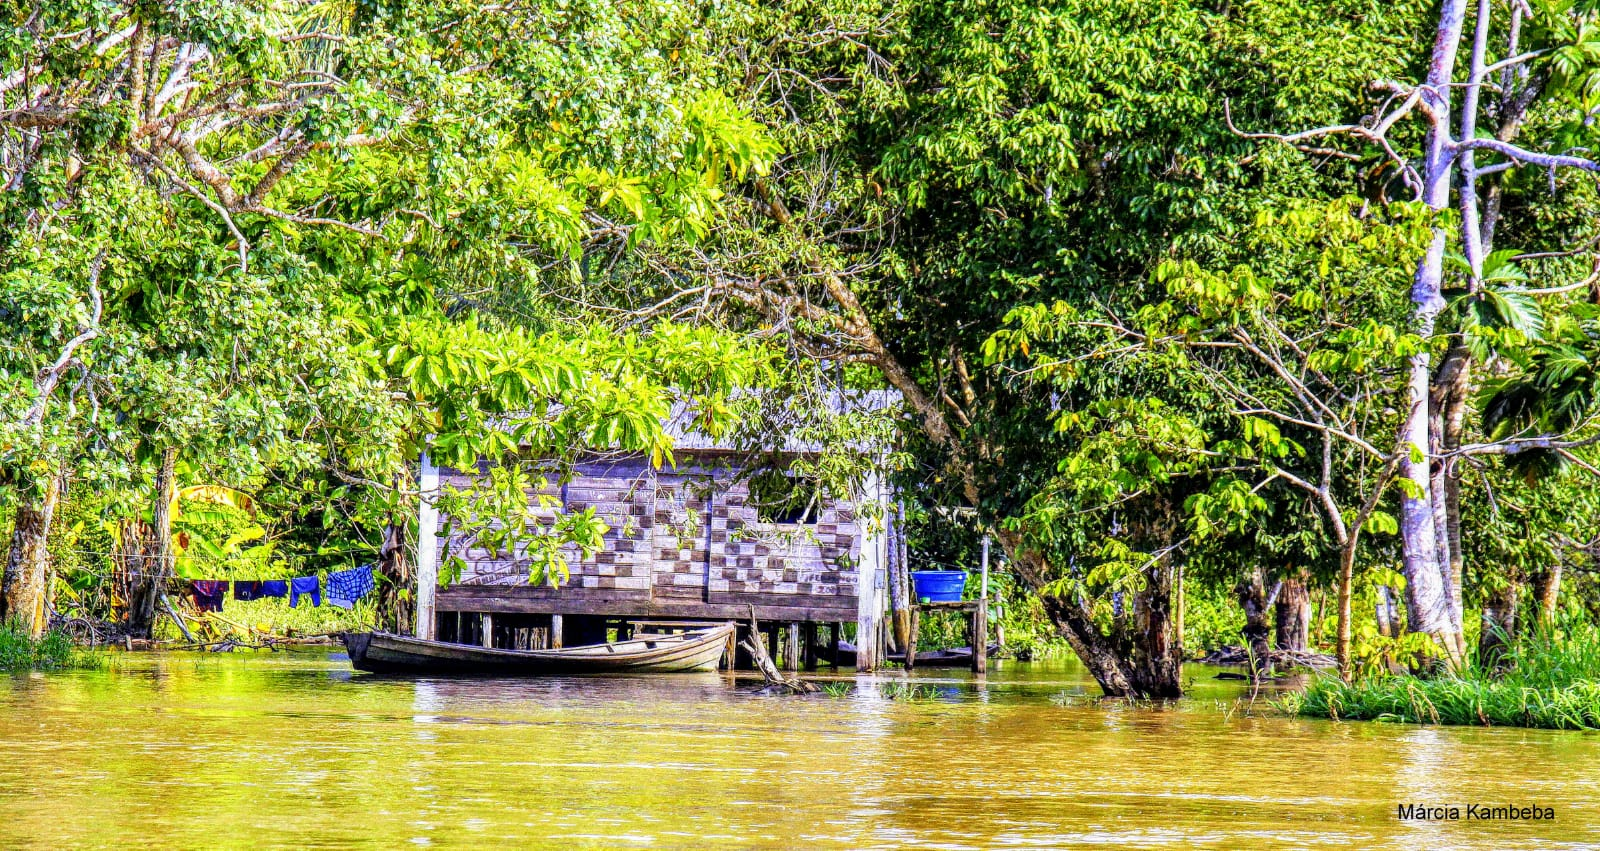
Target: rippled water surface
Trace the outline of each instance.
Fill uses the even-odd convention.
[[[1099,704],[1081,670],[1069,664],[999,663],[982,684],[961,673],[916,672],[939,693],[908,701],[883,696],[900,675],[861,679],[847,697],[765,698],[721,675],[527,681],[385,679],[350,673],[341,654],[299,652],[274,654],[134,654],[117,657],[105,669],[0,678],[0,847],[73,846],[221,848],[469,847],[1042,848],[1600,848],[1600,736],[1545,731],[1425,728],[1288,719],[1234,703],[1240,693],[1197,669],[1195,697],[1170,707]],[[1535,804],[1555,808],[1555,822],[1401,823],[1397,802]]]

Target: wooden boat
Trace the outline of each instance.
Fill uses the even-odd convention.
[[[644,635],[621,641],[568,648],[543,650],[505,650],[427,640],[384,632],[345,633],[341,636],[354,669],[376,673],[464,674],[510,676],[561,676],[624,673],[662,673],[708,671],[716,669],[737,626],[731,622],[676,634]]]

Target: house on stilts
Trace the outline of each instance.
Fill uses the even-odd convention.
[[[539,523],[555,512],[591,509],[609,526],[602,548],[587,558],[575,548],[566,557],[571,576],[558,586],[531,583],[527,561],[473,547],[470,535],[441,536],[447,525],[427,495],[445,486],[472,489],[482,471],[436,467],[422,458],[416,632],[419,637],[494,647],[535,649],[594,643],[625,636],[641,621],[710,622],[760,620],[773,657],[789,668],[809,667],[839,644],[845,623],[854,625],[857,670],[873,670],[884,660],[887,563],[900,550],[889,488],[880,476],[868,475],[860,492],[841,499],[823,494],[780,512],[752,494],[753,469],[786,468],[786,461],[820,454],[821,446],[786,437],[778,448],[753,452],[694,430],[692,413],[679,408],[666,425],[674,440],[675,466],[655,468],[648,457],[598,454],[578,459],[566,477],[529,496]],[[834,397],[837,410],[881,410],[899,403],[897,393],[873,391]],[[465,567],[446,586],[437,584],[442,552],[461,557]],[[541,495],[559,508],[540,509]]]

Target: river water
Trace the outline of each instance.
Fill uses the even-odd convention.
[[[1070,663],[998,663],[981,684],[964,672],[916,672],[923,691],[909,701],[889,694],[903,676],[862,677],[844,697],[768,698],[722,675],[524,681],[379,678],[350,673],[341,653],[121,654],[101,669],[0,678],[0,847],[365,848],[435,847],[686,848],[1600,848],[1600,735],[1563,732],[1339,723],[1285,718],[1196,667],[1194,697],[1169,706],[1100,703],[1081,669]],[[1534,805],[1554,808],[1554,822],[1401,822],[1395,808],[1400,803]]]

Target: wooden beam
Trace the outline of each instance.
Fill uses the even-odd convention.
[[[985,674],[987,667],[987,609],[986,605],[980,605],[970,615],[969,638],[973,652],[972,671],[978,674]]]
[[[867,521],[857,562],[857,670],[863,672],[875,671],[882,655],[878,639],[882,621],[887,538],[883,514],[878,521]],[[874,502],[885,508],[884,489],[881,478],[875,470],[868,473],[862,489],[857,512],[858,517],[862,514],[861,507]]]
[[[439,473],[425,449],[420,456],[418,484],[421,493],[418,518],[416,607],[414,622],[414,633],[419,639],[434,639],[436,634],[436,591],[438,583],[438,533],[439,518],[435,500],[439,485]]]
[[[586,588],[575,584],[556,588],[545,585],[517,584],[513,585],[455,585],[440,589],[436,594],[439,608],[448,609],[451,602],[474,602],[484,599],[504,597],[513,597],[526,600],[648,600],[649,593],[642,589],[618,589]]]
[[[991,541],[989,535],[982,537],[981,556],[981,577],[979,605],[972,613],[969,630],[969,636],[973,653],[972,671],[979,674],[986,674],[987,662],[987,612]]]
[[[803,667],[808,671],[815,671],[818,666],[816,647],[819,633],[818,624],[814,622],[805,622],[802,627],[801,640],[803,644],[802,653]]]
[[[903,538],[903,505],[898,504],[889,509],[887,520],[887,585],[892,641],[895,648],[903,653],[909,638],[909,620],[910,590]]]
[[[494,648],[494,617],[492,613],[487,612],[480,614],[481,645],[486,648]]]
[[[559,649],[564,646],[563,639],[563,616],[558,613],[550,615],[550,632],[549,645],[551,649]]]
[[[784,669],[791,671],[797,671],[801,668],[800,631],[800,624],[795,622],[788,622],[785,627],[785,639],[783,651],[783,661]]]
[[[909,613],[910,624],[908,644],[904,656],[904,667],[909,671],[915,667],[916,654],[920,633],[920,613],[921,605],[911,606]]]

